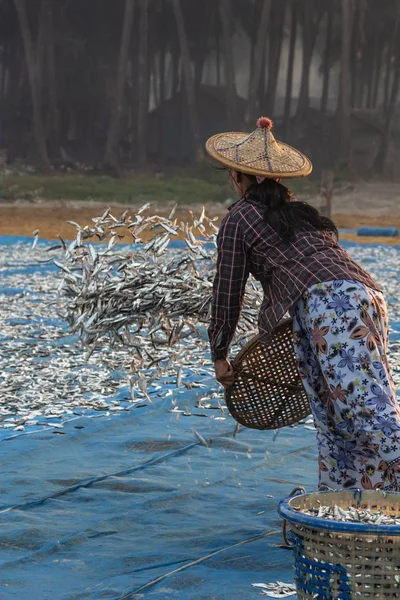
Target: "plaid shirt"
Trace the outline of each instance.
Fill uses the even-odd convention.
[[[239,319],[246,283],[250,273],[261,283],[265,295],[259,312],[258,325],[261,340],[267,343],[271,333],[287,311],[291,309],[300,296],[313,284],[335,280],[356,280],[375,290],[381,290],[371,276],[352,260],[348,253],[336,242],[330,233],[314,230],[298,232],[293,242],[285,243],[263,219],[263,208],[247,195],[229,207],[229,211],[222,221],[217,240],[218,253],[216,274],[213,286],[213,297],[210,326],[208,330],[212,360],[225,359]]]

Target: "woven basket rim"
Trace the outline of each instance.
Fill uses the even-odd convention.
[[[311,516],[294,509],[292,505],[296,500],[303,499],[307,499],[313,496],[317,499],[327,495],[341,494],[342,499],[344,495],[349,497],[349,505],[353,502],[362,502],[363,496],[381,497],[383,503],[389,503],[391,498],[395,498],[400,510],[400,493],[396,492],[384,492],[377,490],[339,490],[335,491],[314,492],[307,494],[302,494],[285,498],[280,503],[278,509],[278,514],[286,520],[294,525],[305,527],[310,529],[328,531],[332,533],[343,533],[363,535],[392,536],[400,536],[400,525],[392,525],[370,524],[351,522],[344,522],[325,519],[321,517]]]
[[[228,135],[236,135],[242,137],[244,135],[249,135],[244,132],[238,132],[225,132],[214,135],[208,139],[205,145],[206,150],[211,157],[224,165],[237,171],[254,175],[258,175],[270,178],[297,178],[309,176],[313,169],[311,161],[301,152],[288,144],[277,140],[277,142],[283,150],[291,150],[304,160],[303,168],[292,171],[272,171],[268,168],[260,169],[261,168],[256,169],[240,162],[230,160],[223,156],[215,147],[216,141],[222,137]]]

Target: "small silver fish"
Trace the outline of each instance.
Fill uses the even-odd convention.
[[[209,445],[205,439],[193,428],[192,429],[192,430],[194,434],[199,441],[202,446],[209,448]]]

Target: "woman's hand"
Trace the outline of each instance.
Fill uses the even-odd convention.
[[[235,379],[235,373],[233,368],[231,364],[226,358],[222,360],[216,360],[214,363],[216,380],[225,388],[229,388],[234,383]]]

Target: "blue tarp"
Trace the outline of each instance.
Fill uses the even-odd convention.
[[[259,591],[251,587],[253,582],[293,581],[291,552],[282,548],[281,524],[276,511],[278,501],[299,484],[312,490],[316,480],[316,458],[315,433],[301,426],[273,432],[242,430],[233,438],[235,423],[230,417],[223,421],[195,416],[177,416],[171,413],[171,396],[122,414],[84,416],[71,419],[58,434],[50,429],[10,434],[1,429],[0,534],[0,599],[37,600],[125,599],[232,600],[259,598]],[[184,393],[185,406],[194,407],[200,390],[192,389]],[[193,433],[193,427],[207,440],[209,447],[202,446]],[[215,389],[214,381],[204,380],[205,385]],[[36,269],[46,269],[49,265],[36,265]]]
[[[168,411],[171,402],[167,400],[117,417],[82,418],[67,424],[60,436],[47,431],[18,437],[2,443],[1,527],[0,556],[1,577],[0,598],[41,599],[121,598],[159,577],[224,548],[224,552],[188,568],[143,591],[144,597],[156,598],[203,599],[241,598],[256,595],[250,586],[252,582],[281,579],[292,580],[289,552],[275,547],[282,542],[276,509],[277,501],[299,484],[312,485],[315,478],[315,447],[313,433],[301,427],[279,433],[275,440],[271,432],[241,431],[235,441],[232,436],[233,422],[187,417],[178,420]],[[209,448],[200,445],[192,435],[193,426],[209,441]],[[271,536],[241,546],[229,547],[264,533]]]

